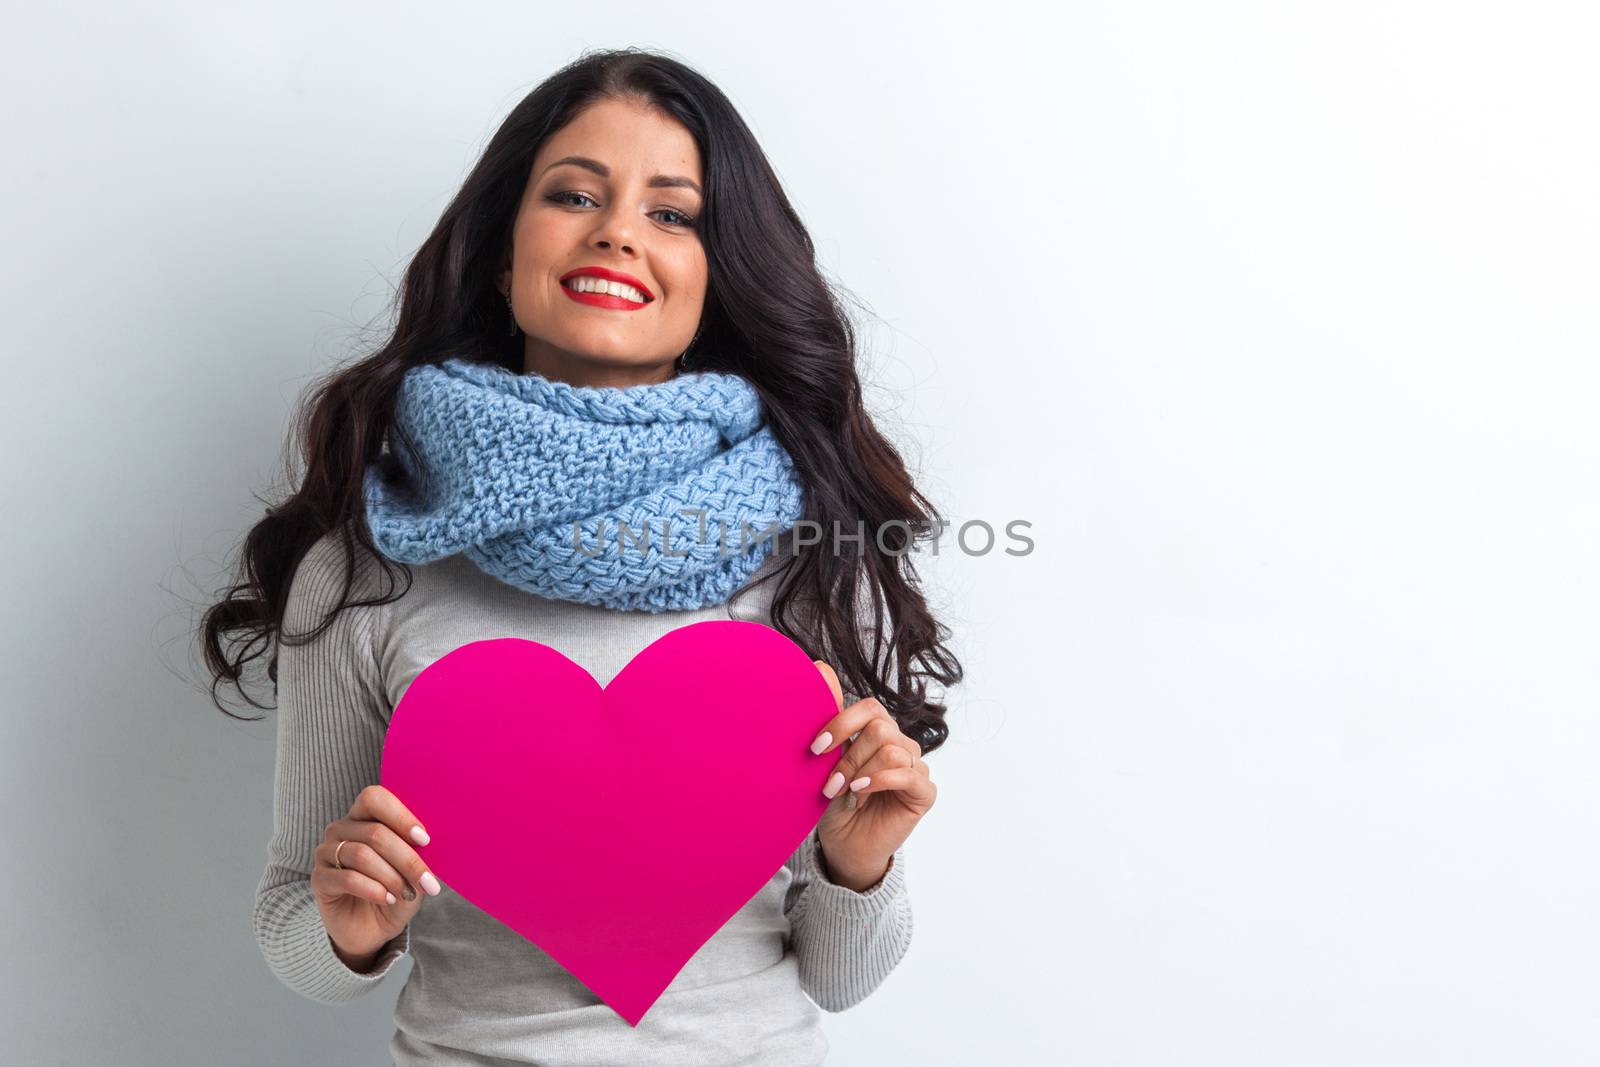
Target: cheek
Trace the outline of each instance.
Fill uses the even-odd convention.
[[[670,272],[664,278],[671,294],[683,304],[698,306],[703,301],[707,286],[707,265],[702,251],[686,255],[672,261]]]
[[[541,271],[550,268],[557,260],[557,250],[561,243],[560,228],[533,219],[519,231],[517,239],[517,264],[519,268],[535,271]]]
[[[515,235],[517,265],[535,269],[551,269],[558,263],[566,263],[582,251],[588,227],[585,217],[562,211],[535,208],[520,216]]]

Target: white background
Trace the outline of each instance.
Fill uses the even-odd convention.
[[[907,845],[917,934],[899,970],[863,1005],[825,1020],[837,1064],[1572,1064],[1600,1062],[1597,534],[1597,23],[1588,4],[1463,2],[667,5],[611,4],[11,6],[4,46],[4,434],[6,703],[0,757],[4,922],[0,1022],[10,1063],[384,1063],[399,980],[339,1008],[309,1002],[275,982],[248,921],[269,834],[274,719],[240,726],[208,704],[188,630],[276,474],[290,406],[310,379],[353,352],[499,119],[535,84],[587,46],[668,48],[724,88],[762,140],[836,279],[877,315],[863,324],[873,403],[949,519],[1032,522],[1031,556],[943,554],[923,567],[968,673],[952,695],[952,738],[932,762],[941,797]]]

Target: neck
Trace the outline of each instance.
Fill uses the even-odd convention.
[[[658,361],[652,360],[625,362],[612,359],[596,359],[580,356],[547,346],[534,347],[530,345],[524,355],[523,374],[536,373],[552,381],[560,381],[578,387],[627,387],[646,384],[659,384],[677,377],[676,360]]]

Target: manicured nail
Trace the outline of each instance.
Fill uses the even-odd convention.
[[[852,792],[858,791],[868,785],[871,781],[870,776],[864,776],[855,780],[850,783],[850,788]]]
[[[853,811],[858,806],[858,794],[851,792],[845,799],[845,809]]]
[[[816,737],[811,746],[811,751],[815,754],[821,754],[828,746],[831,742],[832,738],[831,732],[825,730]]]
[[[410,832],[410,836],[420,845],[426,845],[430,843],[430,838],[426,831],[420,826],[413,826]]]
[[[408,882],[403,888],[402,896],[409,902],[416,899],[416,891]]]
[[[393,905],[396,903],[396,899],[392,892],[386,892],[387,902],[389,905]]]
[[[431,872],[425,872],[421,877],[421,882],[424,889],[431,895],[437,896],[440,892],[441,888],[438,882]]]
[[[844,786],[845,779],[843,774],[836,771],[828,780],[823,790],[825,796],[832,798],[836,796]]]

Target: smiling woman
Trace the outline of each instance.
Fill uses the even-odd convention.
[[[206,613],[200,639],[215,682],[242,685],[245,667],[263,654],[280,703],[273,830],[253,915],[256,938],[273,973],[303,996],[334,1003],[368,993],[403,954],[416,960],[395,1008],[394,1062],[816,1064],[827,1051],[817,1012],[858,1005],[893,972],[912,933],[904,844],[936,797],[927,759],[949,733],[939,692],[963,676],[917,581],[910,550],[946,526],[863,406],[853,327],[815,261],[814,245],[753,135],[724,94],[692,68],[659,53],[628,49],[587,54],[542,82],[505,120],[405,272],[393,333],[375,353],[329,374],[305,399],[295,424],[305,475],[245,536],[238,583]],[[557,649],[603,685],[663,634],[710,619],[740,619],[780,631],[814,659],[834,699],[833,715],[794,739],[796,759],[816,761],[822,816],[771,877],[693,956],[635,1026],[624,1020],[554,958],[454,891],[447,864],[434,871],[427,815],[380,784],[387,723],[410,685],[428,666],[463,645],[515,635]],[[727,804],[759,821],[765,799],[758,791],[697,806],[681,832],[731,849]],[[617,907],[671,879],[682,889],[708,876],[668,847],[629,884],[606,887]],[[481,812],[516,850],[534,820],[559,820],[580,797],[539,795],[527,810]],[[671,728],[733,732],[760,707],[719,708],[716,672],[703,680],[707,719]],[[590,553],[607,531],[644,524],[643,543]],[[615,762],[595,766],[605,789],[629,789]],[[794,537],[801,520],[821,538]]]
[[[522,370],[584,386],[618,386],[665,381],[674,375],[676,358],[693,343],[704,309],[708,278],[707,253],[692,223],[701,210],[702,163],[695,139],[683,125],[644,100],[600,99],[543,143],[534,159],[513,227],[510,258],[497,281],[526,340]]]

